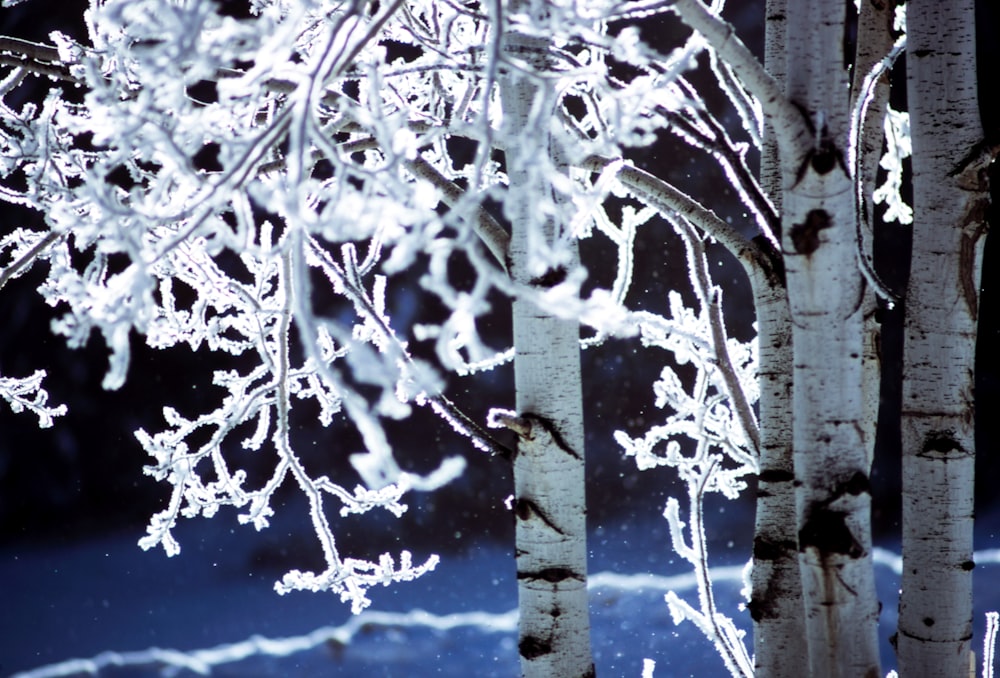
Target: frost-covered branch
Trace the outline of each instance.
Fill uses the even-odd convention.
[[[63,62],[58,48],[51,46],[7,36],[0,36],[0,66],[12,66],[27,72],[69,82],[78,82],[77,78],[72,74],[68,64]]]
[[[446,185],[405,172],[419,140],[409,131],[411,112],[431,113],[455,91],[474,91],[476,80],[460,73],[399,108],[381,85],[385,42],[413,39],[404,23],[425,20],[427,8],[410,7],[403,18],[398,1],[367,17],[363,6],[262,5],[241,21],[219,15],[212,4],[180,6],[146,0],[102,3],[92,13],[87,44],[54,35],[55,47],[5,39],[0,49],[17,68],[3,84],[5,96],[23,86],[32,73],[69,75],[86,93],[85,104],[69,103],[57,91],[16,111],[6,97],[1,131],[3,198],[45,213],[50,232],[15,231],[1,242],[8,262],[0,274],[0,286],[43,259],[50,264],[42,295],[63,314],[54,327],[74,345],[84,344],[94,328],[103,333],[112,354],[106,387],[118,387],[127,376],[130,336],[135,330],[154,348],[177,346],[238,356],[238,368],[215,371],[219,407],[190,417],[167,406],[165,431],[136,435],[153,460],[146,473],[173,486],[167,506],[152,519],[143,547],[162,544],[170,555],[180,551],[171,531],[180,517],[212,516],[224,505],[243,509],[239,521],[266,528],[273,493],[290,476],[310,499],[310,516],[329,568],[318,575],[290,573],[282,586],[333,589],[361,609],[369,586],[412,578],[434,565],[413,566],[408,555],[366,562],[339,554],[323,500],[339,502],[341,515],[383,508],[399,516],[407,490],[430,490],[456,477],[463,463],[452,458],[426,477],[401,470],[380,421],[407,415],[412,402],[431,402],[475,440],[488,440],[441,392],[441,380],[432,367],[413,360],[388,323],[385,281],[429,245],[441,256],[428,288],[453,303],[452,330],[440,333],[451,351],[482,345],[473,327],[490,285],[462,297],[440,282],[448,258],[474,245],[468,240],[440,235],[444,223],[435,210]],[[339,482],[306,468],[292,447],[293,402],[311,400],[324,427],[345,416],[359,429],[366,448],[350,456],[364,485]],[[476,43],[476,21],[452,8],[442,35],[421,37],[420,47],[447,37],[448,50],[428,50],[425,62],[434,69],[475,62],[467,47]],[[44,422],[62,410],[45,406],[44,393],[34,379],[5,382],[12,406],[33,408]],[[353,317],[326,318],[313,308],[311,270],[326,274],[330,295],[353,312]],[[274,469],[258,487],[249,487],[248,473],[230,448],[234,443],[249,451],[271,451]],[[411,74],[407,88],[418,92],[430,71]],[[378,394],[362,396],[355,384],[374,386]],[[357,244],[368,249],[364,261],[357,261]],[[295,334],[304,355],[289,349]],[[348,145],[363,139],[376,140],[370,147]],[[337,247],[345,261],[332,267]]]
[[[476,213],[478,218],[472,223],[476,233],[501,267],[506,271],[509,256],[508,252],[510,235],[485,208],[479,207]],[[449,181],[444,175],[439,172],[428,162],[418,155],[408,162],[408,166],[416,176],[426,179],[432,183],[441,193],[443,201],[450,206],[457,206],[467,194],[453,182]]]
[[[874,270],[872,248],[874,236],[871,213],[866,197],[874,186],[876,173],[864,165],[867,159],[863,150],[868,150],[871,155],[878,153],[874,149],[882,145],[871,143],[866,137],[872,136],[880,142],[883,137],[881,129],[868,130],[863,127],[870,117],[874,117],[876,122],[883,119],[882,115],[869,116],[869,107],[874,99],[878,82],[886,74],[906,46],[905,34],[896,40],[888,54],[871,69],[864,77],[853,108],[848,149],[848,163],[857,179],[855,194],[859,267],[868,282],[880,297],[893,303],[900,297],[885,285]],[[901,159],[896,159],[899,154],[894,152],[887,163],[892,179],[901,183]],[[895,151],[895,139],[891,139],[889,151]],[[885,116],[889,115],[884,103],[882,107]],[[897,197],[898,202],[905,205],[904,201]],[[897,187],[894,197],[899,196]],[[883,99],[889,98],[886,92]]]
[[[766,70],[735,33],[735,29],[715,14],[699,0],[677,0],[671,8],[687,25],[700,34],[717,54],[719,58],[731,68],[744,88],[753,94],[769,122],[776,129],[797,137],[809,135],[802,118],[788,101],[781,86]]]
[[[48,404],[48,393],[42,386],[42,381],[46,376],[45,370],[36,370],[31,376],[23,378],[0,377],[0,398],[7,402],[12,411],[16,413],[27,411],[35,414],[38,418],[40,427],[47,428],[53,425],[53,418],[65,414],[67,410],[65,405],[52,406]]]
[[[445,458],[426,476],[410,472],[413,442],[393,440],[387,422],[406,419],[426,406],[476,447],[515,462],[517,516],[529,534],[518,554],[525,581],[549,591],[553,570],[575,607],[537,605],[547,623],[584,628],[583,434],[578,381],[580,323],[594,329],[584,344],[634,337],[667,357],[652,393],[666,420],[637,439],[620,432],[616,439],[641,467],[672,465],[689,484],[693,533],[685,537],[674,517],[675,546],[699,567],[701,608],[696,614],[733,667],[744,661],[740,642],[712,603],[700,510],[706,492],[735,496],[756,467],[761,435],[754,415],[756,346],[728,338],[705,259],[703,238],[714,238],[733,253],[754,281],[781,281],[774,211],[746,169],[744,145],[759,143],[761,119],[796,130],[807,124],[716,15],[722,3],[676,2],[672,9],[699,31],[668,54],[647,44],[634,21],[665,11],[670,3],[549,3],[543,13],[529,3],[254,1],[241,14],[208,2],[93,0],[84,35],[52,35],[52,46],[0,39],[0,154],[0,198],[44,215],[40,230],[17,230],[0,241],[0,286],[41,262],[49,268],[40,293],[59,315],[53,328],[77,347],[99,332],[111,353],[104,386],[115,389],[127,379],[132,340],[160,349],[186,347],[212,365],[211,401],[199,412],[164,403],[162,430],[135,432],[150,461],[145,472],[168,487],[164,508],[152,518],[141,545],[178,553],[177,521],[233,509],[239,522],[267,529],[280,487],[293,486],[308,499],[308,518],[326,560],[321,572],[288,571],[276,588],[332,591],[360,612],[373,586],[411,579],[434,567],[436,555],[417,563],[408,551],[361,561],[342,550],[336,518],[381,509],[399,517],[409,491],[433,491],[462,472],[462,458]],[[716,157],[764,232],[752,239],[695,199],[629,162],[630,149],[651,144],[669,126]],[[696,309],[671,292],[663,312],[632,307],[639,234],[661,215],[687,240]],[[506,423],[536,421],[513,451],[495,440],[446,393],[449,375],[465,376],[510,362],[516,353],[517,412]],[[731,136],[683,77],[707,47],[710,66],[745,129]],[[336,475],[299,450],[298,429],[312,423],[353,426],[357,449],[334,443],[328,453],[351,464]],[[611,245],[605,289],[580,262],[578,247],[592,235]],[[499,304],[514,303],[516,351],[483,330]],[[531,662],[546,654],[544,623],[521,643]],[[569,534],[579,534],[558,563],[544,534]],[[40,386],[14,384],[38,411],[47,411]],[[534,453],[554,472],[525,472],[521,466]],[[553,489],[537,485],[562,473],[568,455],[576,466]],[[72,78],[71,89],[42,76]]]
[[[18,229],[0,240],[0,255],[9,248],[13,246],[10,257],[11,262],[0,270],[0,290],[10,281],[16,278],[33,266],[38,258],[44,258],[48,248],[65,236],[55,232],[50,232],[45,235],[23,229]]]
[[[702,244],[690,225],[677,217],[671,220],[688,247],[688,267],[701,311],[697,314],[684,306],[678,294],[670,293],[671,319],[684,331],[659,334],[650,323],[641,325],[643,343],[669,350],[676,365],[690,364],[697,370],[692,383],[686,383],[668,363],[654,386],[657,406],[670,411],[665,422],[650,429],[642,438],[632,438],[622,430],[614,434],[626,455],[634,457],[640,470],[666,466],[674,468],[687,487],[690,528],[686,538],[677,500],[669,498],[666,511],[674,551],[696,568],[700,606],[696,609],[671,592],[666,596],[676,623],[689,618],[714,643],[733,676],[749,676],[754,673],[741,636],[730,619],[716,610],[708,570],[703,508],[706,492],[720,492],[733,499],[745,486],[742,476],[757,472],[759,433],[751,407],[758,397],[756,382],[756,347],[726,339],[718,307],[718,291],[712,285]]]
[[[704,233],[718,241],[740,262],[751,276],[759,274],[768,277],[776,276],[780,264],[777,260],[779,251],[769,243],[748,239],[712,211],[693,198],[649,172],[628,164],[621,164],[616,178],[629,190],[646,203],[668,216],[677,215],[687,220]],[[593,171],[599,171],[615,162],[610,159],[592,156],[583,162],[582,166]]]
[[[704,494],[720,461],[719,457],[709,457],[698,464],[697,474],[685,478],[688,490],[689,515],[690,523],[687,540],[684,536],[684,524],[680,519],[678,502],[673,498],[669,499],[664,515],[669,524],[675,551],[694,566],[699,600],[699,609],[694,608],[671,590],[665,597],[675,625],[689,619],[714,643],[718,652],[732,676],[748,678],[754,675],[753,666],[742,639],[744,635],[728,617],[718,611],[715,604],[711,574],[707,559],[707,544],[703,512]]]
[[[754,215],[761,233],[777,248],[777,235],[780,231],[779,215],[751,173],[746,163],[747,144],[733,142],[723,125],[700,101],[693,97],[694,91],[685,81],[678,84],[687,92],[688,104],[678,112],[668,113],[667,119],[672,123],[670,129],[692,146],[703,149],[715,159],[728,179],[728,185],[737,190],[742,202]]]
[[[714,357],[714,363],[718,370],[726,395],[734,407],[742,432],[754,457],[759,457],[760,437],[758,424],[752,408],[752,403],[757,397],[748,397],[747,392],[756,394],[756,387],[748,377],[755,378],[755,374],[740,376],[729,354],[729,346],[721,309],[721,289],[712,286],[703,242],[686,222],[677,219],[674,223],[676,230],[681,236],[688,251],[688,269],[692,285],[705,313],[705,317],[710,327]]]

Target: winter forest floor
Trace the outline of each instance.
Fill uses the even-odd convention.
[[[346,606],[327,595],[301,593],[280,598],[270,587],[281,573],[261,560],[258,535],[217,520],[189,522],[179,531],[183,552],[172,560],[157,552],[144,553],[135,546],[136,534],[123,533],[74,544],[6,546],[0,553],[0,577],[5,591],[0,620],[0,674],[26,676],[192,676],[207,673],[218,676],[513,676],[518,674],[516,643],[516,585],[509,547],[484,541],[458,554],[444,554],[437,570],[420,580],[374,591],[372,608],[354,619]],[[591,586],[592,636],[598,676],[641,676],[644,658],[656,661],[656,676],[720,676],[726,670],[710,644],[690,622],[675,627],[662,596],[670,588],[695,605],[698,597],[689,568],[669,551],[664,523],[646,527],[625,523],[596,530],[591,536]],[[744,545],[713,543],[717,605],[742,628],[749,629],[749,614],[739,610]],[[895,623],[899,565],[891,543],[875,552],[881,612],[884,670],[895,666],[888,639]],[[977,553],[976,652],[980,658],[985,611],[1000,608],[1000,548]],[[981,520],[980,544],[996,545],[1000,520]]]

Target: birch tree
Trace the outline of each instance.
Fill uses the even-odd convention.
[[[494,415],[494,421],[513,429],[519,437],[513,461],[517,576],[520,618],[518,647],[524,676],[594,676],[586,585],[587,568],[583,412],[578,321],[559,317],[529,297],[520,296],[513,301],[513,335],[516,412]],[[560,101],[550,69],[549,41],[514,24],[493,39],[499,40],[508,65],[500,81],[508,192],[506,205],[512,233],[508,260],[513,283],[542,292],[563,282],[567,272],[579,270],[575,239],[566,221],[565,198],[554,188],[553,173],[566,174],[560,139],[550,129]],[[536,28],[565,19],[561,14],[539,4],[513,2],[494,10],[507,12]]]
[[[798,125],[777,136],[782,160],[782,241],[792,322],[794,415],[793,430],[798,537],[810,672],[812,676],[872,676],[880,674],[876,637],[878,609],[871,558],[869,467],[863,431],[861,351],[864,281],[857,267],[857,225],[852,178],[845,161],[851,116],[842,53],[845,10],[828,2],[788,4],[786,99],[802,113]]]
[[[108,0],[91,3],[85,35],[53,34],[45,44],[0,37],[3,199],[43,214],[43,225],[5,233],[0,285],[34,266],[48,267],[41,295],[61,313],[52,328],[77,347],[97,330],[111,350],[105,388],[117,388],[127,376],[131,334],[155,348],[178,347],[245,358],[244,367],[216,369],[214,381],[224,393],[216,410],[190,416],[165,406],[163,431],[135,433],[152,460],[145,472],[170,486],[170,497],[139,544],[177,554],[176,522],[235,505],[241,523],[267,528],[275,490],[287,482],[303,491],[325,565],[323,572],[288,571],[275,589],[333,592],[358,612],[371,604],[371,588],[423,577],[438,560],[406,550],[370,561],[341,552],[334,513],[403,512],[408,491],[433,491],[461,474],[463,458],[445,458],[429,473],[407,471],[406,452],[386,432],[385,421],[431,415],[443,418],[480,453],[513,466],[521,671],[527,676],[595,676],[588,623],[581,348],[611,340],[642,345],[657,364],[650,391],[664,418],[645,431],[616,430],[613,438],[640,469],[674,469],[687,491],[664,505],[673,550],[697,573],[698,601],[666,596],[674,620],[698,625],[734,676],[880,676],[869,483],[878,399],[877,304],[902,301],[879,280],[871,252],[877,201],[887,204],[886,220],[909,218],[900,196],[907,117],[886,107],[889,71],[903,47],[904,21],[892,3],[860,3],[856,54],[843,54],[850,18],[845,3],[768,0],[765,60],[757,60],[722,17],[724,2],[468,2],[398,0],[388,3],[254,0],[238,11],[201,0]],[[906,294],[904,574],[898,642],[902,675],[962,675],[970,664],[972,435],[971,380],[988,161],[976,112],[971,3],[911,3],[909,77],[915,201],[913,272]],[[738,496],[756,477],[757,509],[747,609],[755,627],[752,654],[730,616],[715,606],[707,555],[706,495]],[[741,204],[742,216],[724,215],[713,194],[690,195],[633,159],[663,132],[676,135],[695,156],[715,166]],[[670,228],[690,284],[652,308],[636,308],[631,289],[637,244]],[[347,450],[354,474],[337,478],[305,461],[290,432],[308,410],[326,427],[339,417],[354,426],[363,449]],[[749,344],[730,337],[708,252],[726,249],[753,290],[758,338]],[[515,390],[478,422],[449,396],[449,381],[514,364]],[[446,313],[427,322],[399,323],[390,312],[391,289],[412,272]],[[49,423],[63,410],[48,405],[40,375],[0,382],[0,397]],[[651,45],[640,30],[667,14],[691,29],[670,51]],[[513,336],[498,341],[481,328],[498,306],[512,310]],[[581,265],[580,248],[604,238],[616,255],[604,268]],[[273,466],[264,482],[250,481],[239,449],[270,457]],[[472,284],[457,283],[450,270],[457,263],[474,271]],[[514,449],[499,441],[489,427],[514,432]],[[416,343],[432,346],[432,356],[418,357]]]
[[[907,291],[902,416],[903,448],[903,575],[897,648],[902,676],[973,675],[976,666],[972,647],[973,489],[974,485],[973,370],[981,267],[989,197],[986,169],[990,159],[979,118],[972,2],[943,3],[915,2],[908,4],[908,59],[907,78],[914,192],[911,272]]]

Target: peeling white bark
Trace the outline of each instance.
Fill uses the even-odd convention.
[[[906,303],[902,417],[903,453],[903,565],[897,646],[901,676],[970,676],[972,629],[972,577],[974,457],[973,414],[973,372],[979,280],[988,193],[985,176],[986,155],[976,151],[983,138],[977,103],[973,0],[946,2],[915,0],[908,3],[908,95],[913,151],[914,219],[912,263]]]

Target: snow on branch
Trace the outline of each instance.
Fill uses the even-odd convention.
[[[145,472],[170,488],[164,509],[153,516],[141,545],[178,553],[177,520],[234,510],[240,523],[267,528],[278,488],[291,484],[307,497],[309,518],[326,561],[322,572],[289,572],[277,587],[331,590],[360,611],[372,586],[411,579],[434,567],[434,556],[418,564],[408,552],[363,561],[339,550],[336,517],[381,509],[400,516],[407,491],[431,491],[461,474],[464,460],[446,457],[426,476],[408,472],[410,450],[391,441],[385,425],[426,406],[475,446],[503,457],[512,454],[445,395],[446,377],[490,369],[508,361],[512,351],[492,345],[480,332],[497,299],[520,297],[596,329],[593,344],[609,336],[634,337],[673,356],[653,390],[659,406],[675,410],[663,426],[636,440],[618,438],[642,465],[673,465],[692,479],[712,468],[701,490],[736,494],[758,447],[753,418],[755,348],[726,338],[712,282],[698,281],[696,312],[671,294],[669,315],[628,308],[638,232],[658,215],[722,242],[753,275],[774,275],[773,242],[748,238],[691,197],[623,159],[623,148],[651,143],[677,116],[710,132],[698,139],[741,179],[743,142],[726,137],[682,79],[708,44],[716,50],[728,95],[753,142],[761,115],[783,114],[769,96],[774,85],[748,62],[726,27],[698,3],[678,2],[676,11],[702,33],[667,55],[645,43],[635,25],[608,32],[608,18],[659,14],[666,4],[557,3],[544,18],[506,11],[502,6],[416,0],[383,4],[255,0],[241,19],[221,14],[217,3],[150,0],[92,0],[82,35],[53,34],[49,45],[0,38],[0,199],[41,213],[45,226],[2,235],[0,287],[41,261],[48,267],[40,293],[59,315],[52,328],[75,347],[99,332],[110,353],[104,387],[117,389],[128,376],[132,342],[197,352],[213,374],[209,402],[196,412],[165,402],[162,429],[135,432],[150,460]],[[545,198],[538,203],[532,279],[552,284],[525,284],[508,277],[509,173],[522,170]],[[556,80],[551,102],[525,102],[531,126],[505,130],[497,81],[503,69]],[[321,426],[351,425],[360,443],[331,451],[350,463],[341,476],[313,467],[292,434],[308,418]],[[580,241],[596,233],[610,241],[617,257],[611,287],[580,295],[588,271],[560,269]],[[62,409],[49,407],[38,377],[2,381],[10,406],[32,409],[45,424]],[[742,181],[742,193],[764,226],[771,216],[753,181]],[[550,144],[553,153],[504,154],[506,143]],[[704,455],[692,459],[674,438],[705,441]],[[545,222],[563,224],[555,238],[539,236]],[[433,347],[433,356],[415,357],[415,341]],[[516,33],[525,52],[500,47]],[[454,269],[470,270],[469,281],[455,281]],[[545,60],[544,77],[532,64]]]
[[[643,344],[668,350],[673,361],[663,366],[659,379],[653,386],[657,407],[669,411],[665,421],[649,429],[641,438],[634,438],[624,431],[616,431],[615,438],[627,456],[634,457],[640,470],[666,466],[674,468],[687,488],[689,527],[682,521],[679,501],[669,498],[664,514],[669,524],[673,550],[693,566],[698,584],[698,608],[694,607],[672,592],[666,598],[676,624],[689,619],[711,640],[733,676],[750,676],[754,672],[741,635],[731,620],[716,610],[709,571],[703,507],[706,494],[714,491],[734,499],[746,486],[744,476],[756,473],[759,435],[752,407],[757,399],[755,342],[745,344],[726,338],[718,305],[719,290],[712,285],[702,242],[689,223],[676,216],[672,221],[687,247],[689,272],[700,310],[696,312],[686,307],[678,293],[670,292],[671,322],[683,330],[679,332],[665,331],[649,323],[641,326]],[[676,368],[690,364],[695,370],[693,378]]]
[[[876,204],[885,204],[886,210],[882,220],[886,222],[896,221],[902,225],[912,224],[913,218],[912,209],[902,196],[903,180],[903,161],[910,156],[912,152],[910,139],[909,116],[908,112],[900,112],[889,107],[884,124],[885,128],[886,150],[879,164],[886,172],[885,182],[874,191],[872,198]]]
[[[9,38],[0,42],[1,64],[17,67],[3,82],[0,173],[5,177],[0,198],[43,212],[50,231],[17,230],[0,240],[0,287],[43,258],[50,266],[41,294],[61,315],[53,328],[78,347],[98,330],[112,352],[105,387],[120,387],[128,373],[130,343],[137,335],[156,350],[177,347],[224,356],[228,366],[214,371],[216,406],[195,414],[164,406],[165,430],[135,433],[152,460],[145,472],[172,487],[167,506],[152,518],[141,547],[163,546],[171,556],[181,549],[172,532],[180,517],[213,516],[224,506],[239,509],[239,521],[265,529],[273,512],[271,498],[283,483],[294,482],[309,500],[309,515],[328,565],[322,573],[289,572],[278,589],[330,589],[361,610],[370,586],[412,579],[435,566],[436,556],[419,565],[408,552],[367,562],[339,552],[331,513],[356,514],[380,508],[400,516],[406,491],[430,491],[458,477],[465,462],[453,457],[425,476],[407,472],[387,439],[382,420],[409,416],[412,404],[441,403],[442,380],[433,366],[414,359],[390,323],[388,279],[428,251],[436,252],[427,287],[455,303],[441,340],[477,359],[488,353],[474,328],[491,285],[460,295],[445,280],[448,258],[476,250],[462,211],[443,219],[435,210],[449,184],[412,173],[415,149],[432,144],[431,162],[442,165],[443,137],[433,130],[418,138],[410,129],[411,115],[425,121],[478,87],[473,48],[486,24],[456,8],[391,4],[367,18],[358,4],[260,3],[244,21],[221,15],[214,4],[110,0],[90,8],[87,41],[54,35],[54,47]],[[323,427],[345,417],[359,430],[363,449],[343,450],[356,474],[339,480],[306,467],[289,435],[304,403]],[[3,379],[3,395],[15,409],[32,409],[45,425],[63,409],[48,407],[38,374],[26,380]],[[81,101],[53,88],[39,100],[12,96],[34,74],[72,79],[85,94]],[[388,43],[413,45],[424,53],[420,69],[385,80]],[[265,456],[273,469],[256,484],[250,482]],[[472,122],[480,115],[474,96],[464,105]],[[334,312],[320,312],[313,300],[322,297]],[[460,237],[441,232],[458,226]],[[470,425],[461,431],[476,440]],[[486,162],[484,177],[496,171]]]
[[[46,376],[45,370],[36,370],[31,376],[23,378],[0,377],[0,398],[6,401],[13,412],[18,413],[26,411],[33,413],[38,417],[40,427],[49,429],[53,424],[53,418],[64,415],[67,410],[65,405],[52,406],[48,404],[48,393],[42,386],[42,381]]]

